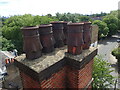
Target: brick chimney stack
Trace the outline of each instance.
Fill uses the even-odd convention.
[[[45,54],[38,58],[33,60],[26,59],[26,55],[25,54],[19,55],[21,56],[16,57],[15,64],[19,69],[23,85],[24,88],[37,88],[41,89],[46,88],[85,88],[83,89],[91,88],[92,76],[92,72],[93,68],[92,67],[93,63],[93,59],[97,53],[97,48],[93,47],[91,47],[88,49],[82,50],[81,53],[80,53],[76,55],[73,53],[69,53],[67,49],[68,46],[63,46],[59,48],[55,48],[55,51]],[[71,27],[68,28],[68,30],[70,30],[73,32],[78,31],[75,33],[76,35],[79,30],[81,32],[74,38],[84,37],[83,36],[81,33],[83,27],[81,25],[83,24],[76,23],[74,24],[77,24],[77,28],[76,25],[74,28],[70,29]],[[83,44],[79,44],[79,45],[81,48]],[[78,30],[78,27],[79,28],[81,29]],[[75,40],[77,40],[73,38],[75,37],[72,38]],[[69,34],[69,31],[68,32]],[[68,37],[69,39],[69,36]]]

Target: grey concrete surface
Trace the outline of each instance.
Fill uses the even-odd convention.
[[[112,50],[118,47],[119,43],[118,44],[117,40],[120,39],[120,33],[116,34],[118,35],[113,35],[112,37],[106,38],[102,40],[99,41],[98,46],[98,54],[102,56],[104,60],[109,61],[107,62],[111,63],[112,70],[113,70],[115,71],[110,74],[117,78],[117,82],[118,80],[117,84],[118,82],[117,87],[118,88],[120,89],[120,79],[117,77],[119,76],[118,71],[118,65],[116,64],[117,62],[117,60],[111,53]]]
[[[106,60],[112,64],[114,64],[118,61],[112,56],[111,52],[112,50],[118,47],[118,43],[117,40],[120,36],[119,35],[115,35],[113,36],[108,38],[104,38],[106,39],[100,41],[98,44],[98,54],[99,54]]]
[[[15,88],[15,90],[23,88],[22,87],[21,77],[19,75],[19,71],[17,67],[13,64],[9,64],[8,66],[7,64],[7,69],[8,75],[6,76],[5,77],[2,83],[2,84],[3,89],[7,89],[6,88],[8,89],[9,88]]]

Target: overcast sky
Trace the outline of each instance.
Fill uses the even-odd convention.
[[[61,13],[65,13],[69,12],[72,13],[89,14],[104,12],[108,12],[107,13],[111,11],[112,10],[117,10],[118,8],[118,4],[119,0],[0,0],[0,16],[18,15],[28,14],[29,12],[29,14],[38,15],[45,15],[49,13],[53,15],[56,15],[54,14],[58,12]]]

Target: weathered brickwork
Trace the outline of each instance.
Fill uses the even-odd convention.
[[[83,88],[89,83],[92,78],[92,74],[93,66],[92,68],[93,62],[93,60],[91,60],[88,64],[84,65],[86,66],[84,67],[80,70],[79,71],[79,82],[78,80],[79,83],[78,88]]]
[[[22,80],[24,89],[25,88],[85,88],[86,86],[92,78],[92,70],[93,60],[91,60],[91,61],[84,66],[84,67],[79,70],[78,70],[67,65],[62,68],[56,73],[52,74],[52,76],[46,80],[41,81],[43,82],[38,82],[33,79],[27,75],[25,73],[21,72],[20,73]],[[90,85],[89,88],[91,87]]]
[[[53,74],[49,79],[45,80],[43,80],[40,84],[42,89],[43,88],[66,88],[66,73],[67,67],[63,67],[62,70],[61,68],[59,72],[58,70],[58,72]]]
[[[20,71],[20,75],[22,80],[23,87],[26,88],[40,88],[40,86],[38,82],[31,78],[31,77]]]
[[[59,56],[59,57],[56,57],[56,59],[53,59],[55,56],[52,58],[50,58],[51,56],[47,59],[43,58],[44,59],[32,61],[20,61],[18,60],[23,60],[25,59],[21,59],[15,60],[15,65],[19,68],[22,81],[23,85],[23,86],[25,90],[30,88],[34,89],[37,88],[41,89],[48,88],[55,88],[53,89],[60,88],[79,88],[87,88],[91,89],[92,76],[93,66],[93,59],[97,53],[97,49],[93,48],[90,49],[85,51],[80,55],[75,56],[73,55],[65,54],[65,56],[62,56],[62,53],[64,52],[56,54]],[[41,64],[39,62],[43,62],[45,63],[41,63],[46,65],[47,67],[43,69],[43,68],[40,67]],[[50,61],[54,64],[49,63],[52,65],[47,66],[47,64],[43,61],[46,60],[46,62],[49,61],[48,64]],[[37,67],[33,67],[34,64],[34,66],[38,65]],[[62,58],[60,58],[59,54],[60,55],[61,55]],[[54,60],[59,60],[55,62]],[[29,65],[27,64],[30,63]]]

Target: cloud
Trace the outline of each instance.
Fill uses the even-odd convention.
[[[49,13],[54,15],[54,14],[58,12],[62,13],[66,12],[67,14],[67,12],[76,13],[87,14],[96,13],[100,13],[101,11],[104,12],[108,12],[112,10],[117,10],[118,8],[118,2],[119,0],[90,0],[0,0],[0,2],[8,2],[8,3],[0,5],[0,15],[3,16],[15,15],[29,13],[35,15],[43,15],[41,14],[45,15]]]

